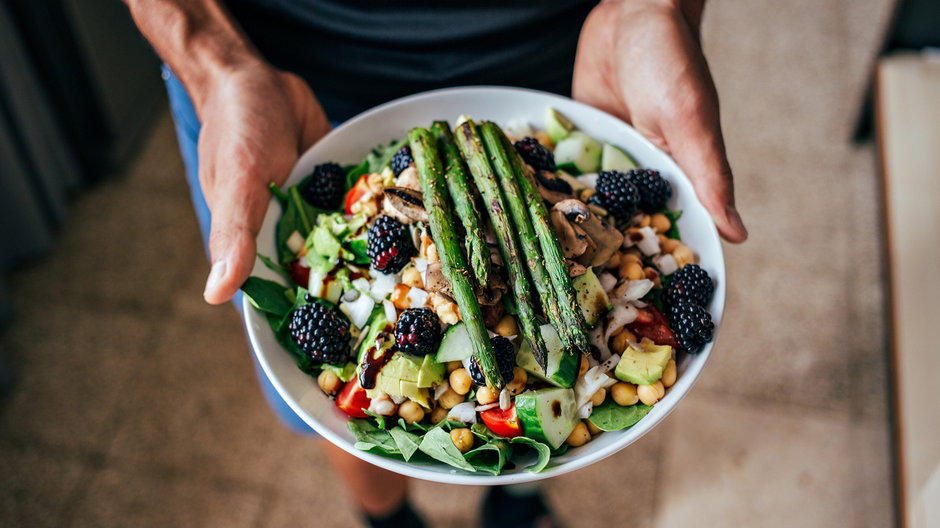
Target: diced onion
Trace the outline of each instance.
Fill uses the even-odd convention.
[[[512,404],[510,391],[506,388],[503,388],[500,393],[499,398],[499,406],[501,410],[506,410],[510,408]]]
[[[654,255],[660,252],[660,244],[657,235],[650,226],[639,228],[639,231],[643,237],[636,245],[644,255],[649,256]]]
[[[388,395],[391,399],[396,405],[400,405],[401,404],[408,399],[407,397],[399,395]]]
[[[354,288],[364,293],[369,293],[371,286],[369,280],[363,277],[353,280],[351,283]]]
[[[586,174],[583,174],[577,177],[577,180],[588,188],[593,190],[596,189],[596,182],[598,177],[598,173],[590,173]]]
[[[622,281],[614,292],[614,296],[620,300],[625,301],[634,301],[640,299],[655,287],[653,281],[646,279],[640,279],[638,280],[630,280]]]
[[[478,412],[482,412],[499,407],[500,406],[499,402],[495,402],[493,403],[477,406],[475,407],[475,411]]]
[[[434,390],[434,399],[439,400],[450,388],[449,382],[445,379],[441,384],[437,385]]]
[[[533,132],[531,127],[528,122],[522,119],[513,119],[505,123],[504,132],[512,138],[521,139],[528,136],[533,136]]]
[[[603,324],[597,324],[589,333],[589,337],[591,344],[599,350],[601,359],[606,359],[611,353],[608,346],[606,337],[604,337],[605,333]]]
[[[599,389],[608,387],[616,383],[617,380],[608,376],[602,366],[598,365],[589,369],[582,377],[578,379],[575,385],[575,392],[578,408],[591,400],[594,395]]]
[[[428,294],[425,290],[418,288],[411,288],[408,293],[407,298],[409,301],[409,306],[412,308],[419,308],[424,307],[427,302]]]
[[[397,311],[394,305],[391,301],[385,300],[387,301],[383,301],[383,306],[385,314],[385,317],[388,323],[396,323],[398,315]]]
[[[368,295],[360,295],[356,301],[350,302],[344,302],[339,305],[340,310],[346,315],[354,325],[361,328],[366,325],[374,307],[375,303]]]
[[[638,315],[638,310],[631,305],[619,299],[614,302],[613,310],[608,315],[608,319],[606,330],[602,336],[605,342],[616,332],[625,326],[635,321]]]
[[[370,273],[373,278],[370,289],[365,290],[371,293],[374,300],[379,301],[383,300],[394,290],[395,286],[401,282],[399,274],[384,274],[371,268]]]
[[[673,255],[667,253],[656,256],[652,259],[654,264],[659,268],[660,272],[664,275],[669,275],[678,270],[678,265]]]
[[[477,422],[475,404],[472,402],[464,402],[457,405],[450,410],[447,416],[448,420],[452,419],[457,420],[466,424],[472,424]]]
[[[579,417],[582,419],[588,419],[591,415],[593,411],[593,401],[589,401],[583,405],[579,409]]]
[[[296,230],[291,233],[286,242],[288,249],[295,254],[299,253],[303,249],[305,242],[305,238]]]
[[[601,273],[598,278],[603,290],[608,293],[616,286],[617,282],[617,278],[609,272],[605,271],[606,272]]]

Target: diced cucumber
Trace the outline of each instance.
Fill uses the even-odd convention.
[[[547,443],[554,449],[559,448],[565,441],[579,421],[578,411],[573,390],[564,388],[545,388],[534,391],[526,391],[516,397],[515,402],[516,412],[522,426],[525,436]]]
[[[535,358],[530,345],[524,340],[516,356],[516,364],[525,370],[531,375],[552,385],[565,388],[571,387],[576,379],[579,368],[580,358],[577,353],[570,353],[566,351],[556,330],[549,324],[543,324],[540,329],[547,349],[547,372],[539,365]]]
[[[609,143],[604,143],[601,156],[601,171],[608,171],[614,170],[624,172],[637,168],[637,163],[631,156],[621,149]]]
[[[572,285],[576,292],[577,299],[583,313],[586,322],[589,326],[593,326],[613,307],[597,276],[594,274],[593,270],[589,268],[586,273],[572,279]]]
[[[568,136],[571,131],[574,130],[574,125],[570,120],[552,107],[546,108],[545,125],[545,129],[554,144],[557,144]]]
[[[437,362],[444,363],[451,361],[462,361],[472,355],[472,344],[467,329],[462,322],[448,328],[443,337],[437,352]]]
[[[554,153],[556,164],[562,170],[573,167],[577,170],[577,174],[593,172],[597,171],[600,165],[602,146],[597,140],[580,131],[573,131],[568,136],[556,145]]]

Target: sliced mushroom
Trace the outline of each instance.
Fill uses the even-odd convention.
[[[410,165],[399,174],[396,180],[396,186],[411,189],[420,192],[422,190],[419,176],[415,167]]]
[[[569,182],[553,173],[549,171],[542,170],[537,173],[535,177],[540,195],[547,202],[552,205],[566,199],[572,198],[572,187]]]
[[[504,294],[508,291],[508,287],[506,283],[503,279],[503,274],[496,269],[492,269],[489,275],[489,280],[485,288],[481,291],[477,293],[478,302],[483,306],[493,306],[499,304]]]
[[[584,274],[587,272],[587,268],[581,264],[575,261],[571,260],[566,260],[568,271],[569,277],[573,278]]]
[[[423,198],[421,193],[412,189],[403,187],[389,187],[384,189],[383,209],[386,213],[404,224],[410,224],[416,222],[427,222],[428,218],[427,213],[423,206]]]
[[[551,209],[550,216],[561,246],[564,256],[569,259],[577,258],[584,254],[587,250],[591,242],[588,238],[586,233],[567,218],[565,212],[559,209],[557,205]]]
[[[614,227],[607,224],[594,214],[588,206],[579,200],[567,199],[556,204],[552,209],[552,218],[559,232],[559,236],[564,250],[564,240],[561,233],[567,229],[562,225],[560,230],[558,224],[562,217],[571,228],[571,232],[577,234],[579,230],[590,240],[586,243],[577,247],[584,247],[584,251],[579,254],[576,261],[589,268],[607,263],[623,242],[623,235]]]
[[[442,265],[440,261],[436,261],[428,264],[426,272],[425,283],[425,288],[429,291],[443,294],[452,297],[453,293],[450,283],[444,275],[442,269]]]

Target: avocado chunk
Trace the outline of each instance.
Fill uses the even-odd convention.
[[[575,290],[578,303],[582,310],[586,323],[590,326],[594,326],[612,307],[610,300],[592,269],[588,268],[587,272],[572,279],[572,286]]]
[[[443,379],[446,369],[445,365],[435,361],[432,353],[424,356],[423,360],[419,369],[417,379],[417,386],[420,388],[428,388],[441,383]]]
[[[645,337],[636,349],[632,344],[625,349],[615,370],[615,375],[619,380],[641,385],[650,385],[661,379],[664,370],[672,356],[672,347],[665,345],[659,346]]]
[[[445,366],[436,362],[429,356],[420,357],[396,352],[389,361],[379,372],[376,378],[376,385],[374,391],[367,391],[371,398],[375,391],[384,392],[391,396],[405,397],[413,400],[425,407],[429,407],[428,398],[429,393],[427,389],[433,385],[441,383],[446,370]]]
[[[388,323],[386,319],[384,310],[381,305],[377,305],[374,309],[367,324],[369,330],[366,335],[362,340],[357,355],[357,362],[362,363],[365,357],[367,351],[375,346],[376,339],[381,332],[392,332],[393,328]]]
[[[546,110],[545,123],[545,129],[553,143],[557,145],[560,141],[567,137],[574,128],[573,123],[566,117],[553,108],[549,106]]]

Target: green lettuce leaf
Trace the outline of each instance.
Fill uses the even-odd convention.
[[[604,431],[614,431],[623,429],[633,426],[643,418],[653,407],[642,404],[637,404],[630,406],[621,406],[617,404],[611,399],[609,399],[601,405],[594,408],[592,413],[588,420],[598,428]]]

